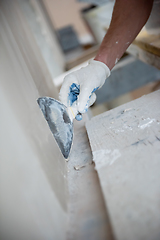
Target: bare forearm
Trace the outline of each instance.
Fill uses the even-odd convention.
[[[122,55],[138,34],[146,22],[150,14],[152,8],[153,0],[117,0],[115,4],[112,16],[112,18],[110,26],[104,38],[97,54],[95,58],[95,60],[103,62],[107,65],[110,69],[111,70]]]

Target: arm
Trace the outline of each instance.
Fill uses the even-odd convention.
[[[104,63],[108,66],[110,70],[113,68],[116,63],[121,57],[125,51],[135,38],[145,24],[149,17],[152,8],[153,0],[117,0],[114,7],[110,26],[104,38],[97,54],[95,58],[95,60],[100,61]]]
[[[146,22],[150,14],[152,8],[153,0],[116,0],[113,12],[110,26],[101,44],[98,52],[94,60],[90,61],[87,67],[81,69],[70,74],[65,77],[63,84],[61,88],[59,97],[62,103],[67,106],[71,106],[75,108],[75,112],[83,113],[87,110],[89,106],[93,104],[96,98],[94,91],[101,87],[104,83],[106,79],[110,74],[110,71],[123,54],[130,44],[134,39],[140,31]],[[73,88],[78,93],[75,98],[71,97],[74,92]],[[69,100],[74,98],[74,101]]]

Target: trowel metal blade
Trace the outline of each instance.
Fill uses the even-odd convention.
[[[57,142],[60,149],[64,157],[67,159],[69,155],[72,143],[73,137],[73,124],[71,121],[67,112],[67,107],[58,101],[52,98],[46,97],[42,97],[37,100],[39,106],[43,113],[46,120],[47,121],[51,131],[53,133],[54,137]]]

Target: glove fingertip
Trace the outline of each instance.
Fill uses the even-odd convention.
[[[96,94],[94,93],[93,92],[89,101],[89,107],[94,104],[94,103],[96,100]]]
[[[78,111],[81,113],[84,113],[88,111],[89,104],[89,100],[86,102],[80,103],[78,107]]]

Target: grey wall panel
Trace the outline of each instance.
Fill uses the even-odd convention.
[[[66,171],[66,164],[40,110],[36,101],[40,95],[50,95],[56,97],[56,91],[50,81],[47,82],[49,74],[32,36],[29,29],[25,28],[25,21],[22,14],[20,23],[16,22],[21,13],[18,7],[16,9],[8,7],[10,11],[8,13],[6,1],[1,1],[0,22],[0,107],[1,111],[0,132],[0,192],[1,196],[0,207],[1,216],[0,217],[0,238],[9,240],[52,239],[65,239],[65,235],[67,216],[67,194]],[[19,15],[17,16],[17,10]]]

